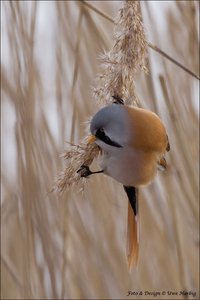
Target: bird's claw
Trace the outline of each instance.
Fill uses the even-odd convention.
[[[117,95],[113,95],[112,97],[115,101],[112,102],[116,104],[120,104],[124,105],[124,100]]]
[[[88,166],[84,165],[83,164],[77,172],[78,173],[80,173],[80,176],[83,177],[87,177],[92,174],[92,173],[89,168]]]

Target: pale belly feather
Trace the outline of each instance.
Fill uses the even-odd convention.
[[[102,169],[104,170],[104,173],[110,176],[121,183],[126,186],[134,186],[136,187],[150,183],[156,175],[157,167],[157,159],[155,153],[147,153],[140,151],[129,149],[129,151],[125,150],[122,148],[110,153],[103,153],[102,155],[100,164]]]

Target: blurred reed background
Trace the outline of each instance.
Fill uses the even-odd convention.
[[[56,174],[64,167],[63,161],[59,156],[64,150],[66,141],[77,143],[84,137],[85,131],[84,123],[97,109],[96,103],[92,98],[91,87],[95,85],[94,79],[99,71],[99,55],[105,50],[112,49],[113,23],[78,1],[2,1],[2,47],[1,68],[2,166],[1,239],[1,299],[121,299],[130,298],[153,299],[144,292],[181,291],[195,291],[197,296],[163,296],[158,298],[174,299],[199,298],[199,275],[198,271],[199,257],[199,214],[198,191],[199,167],[199,137],[198,133],[199,109],[199,81],[150,48],[148,60],[149,75],[139,74],[136,83],[137,91],[141,106],[155,111],[165,123],[171,144],[171,150],[167,157],[169,164],[167,172],[159,174],[152,185],[141,190],[140,209],[140,254],[138,267],[129,274],[126,261],[126,230],[127,200],[121,185],[102,175],[89,179],[84,192],[80,192],[80,186],[61,195],[49,192],[52,188]],[[198,1],[142,1],[143,19],[148,41],[153,43],[198,74],[199,68],[199,16]],[[121,1],[90,1],[91,4],[113,19],[121,5]],[[129,291],[143,291],[143,296],[127,296]]]

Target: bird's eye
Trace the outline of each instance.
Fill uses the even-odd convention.
[[[100,139],[103,140],[105,139],[105,133],[103,128],[99,128],[96,132],[95,136]]]
[[[99,128],[96,132],[95,136],[99,138],[105,135],[104,129],[103,128]]]

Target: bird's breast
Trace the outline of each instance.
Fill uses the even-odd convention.
[[[124,185],[127,186],[133,186],[137,187],[143,185],[145,185],[152,181],[156,173],[157,168],[156,165],[156,161],[157,159],[155,153],[148,153],[141,151],[128,148],[121,148],[111,153],[107,152],[103,152],[101,159],[101,167],[105,173]]]

